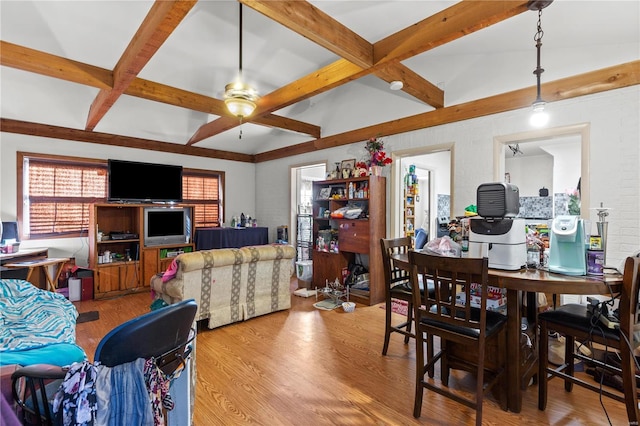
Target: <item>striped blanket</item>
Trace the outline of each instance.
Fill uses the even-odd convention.
[[[74,305],[66,299],[63,295],[39,289],[27,281],[14,279],[0,279],[0,354],[10,352],[36,348],[52,344],[65,343],[75,343],[75,330],[78,313]]]

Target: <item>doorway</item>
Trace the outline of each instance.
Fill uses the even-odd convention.
[[[289,243],[296,247],[296,261],[302,261],[311,260],[313,247],[312,219],[312,182],[320,180],[324,180],[326,177],[327,163],[313,163],[302,165],[292,166],[290,176],[291,182],[290,221],[288,237],[290,238]]]
[[[415,229],[421,228],[426,231],[428,240],[437,238],[439,225],[445,219],[447,224],[453,211],[453,143],[450,143],[394,152],[392,156],[394,160],[391,175],[391,206],[390,211],[391,215],[390,238],[395,238],[407,235],[414,236]],[[417,180],[417,190],[412,193],[407,191],[409,180]],[[407,219],[413,219],[413,226],[407,226]]]

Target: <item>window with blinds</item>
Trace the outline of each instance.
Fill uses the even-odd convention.
[[[18,207],[18,215],[22,223],[22,239],[78,237],[86,235],[89,225],[89,211],[91,204],[107,202],[107,161],[36,154],[18,153],[18,198],[23,201]],[[221,219],[224,172],[219,172],[184,168],[183,173],[183,203],[195,205],[194,218],[194,228],[220,226]]]
[[[220,172],[211,172],[189,169],[183,169],[183,203],[195,205],[194,216],[195,227],[215,227],[220,226],[221,208],[221,192],[224,174]]]
[[[106,162],[83,161],[79,159],[71,159],[59,157],[45,157],[23,156],[22,161],[23,168],[22,203],[23,238],[42,238],[86,235],[89,224],[89,207],[93,203],[106,201],[107,181],[107,167]]]

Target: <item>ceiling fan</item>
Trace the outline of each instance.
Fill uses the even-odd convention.
[[[512,152],[513,156],[515,156],[519,154],[524,156],[524,152],[520,149],[519,144],[514,144],[516,145],[508,145],[509,148]]]

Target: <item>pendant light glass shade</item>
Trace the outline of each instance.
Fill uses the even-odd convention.
[[[258,95],[255,89],[241,81],[236,81],[238,82],[227,84],[225,87],[224,101],[226,106],[230,113],[239,118],[242,118],[250,116],[256,108],[256,102],[258,99]]]
[[[546,125],[549,120],[549,116],[545,109],[546,102],[541,100],[533,103],[532,108],[533,108],[533,112],[530,118],[530,124],[534,127],[541,127]]]

